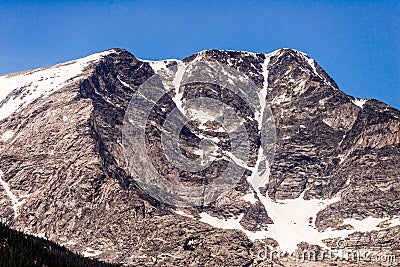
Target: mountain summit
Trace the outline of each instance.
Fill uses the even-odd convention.
[[[186,266],[264,266],[258,255],[267,245],[291,253],[297,249],[316,248],[317,254],[324,250],[335,251],[340,241],[346,241],[346,247],[399,255],[400,245],[400,111],[374,99],[357,99],[342,92],[332,78],[308,55],[292,49],[281,49],[268,54],[234,51],[206,50],[179,60],[146,61],[137,58],[126,50],[117,48],[49,67],[0,76],[0,215],[3,222],[15,229],[49,239],[85,256],[127,265]],[[138,182],[147,170],[138,168],[132,171],[124,153],[123,131],[132,96],[155,75],[171,77],[168,91],[155,106],[145,126],[149,159],[158,172],[171,178],[172,182],[195,185],[208,183],[207,177],[216,177],[231,164],[243,170],[243,176],[230,190],[208,205],[184,207],[161,201]],[[208,140],[212,140],[211,164],[206,175],[188,171],[184,172],[169,162],[160,144],[163,135],[169,135],[162,125],[173,108],[189,109],[191,99],[205,96],[234,107],[246,129],[250,142],[248,162],[244,162],[229,153],[233,146],[225,128],[209,121],[188,123],[180,133],[179,148],[190,159],[203,159],[203,153],[199,148]],[[274,158],[263,157],[268,171],[258,173],[261,167],[260,137],[263,133],[261,111],[250,112],[244,103],[223,85],[208,85],[196,83],[180,84],[193,62],[213,61],[241,74],[252,83],[258,106],[270,110],[274,127]],[[249,179],[256,174],[265,178],[259,187],[253,188]],[[233,84],[241,81],[232,79]]]

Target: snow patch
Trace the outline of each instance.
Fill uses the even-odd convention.
[[[10,198],[13,208],[14,212],[14,218],[18,217],[19,214],[18,209],[24,204],[26,200],[29,196],[29,194],[25,196],[21,197],[24,199],[21,201],[19,201],[17,196],[14,195],[11,190],[9,184],[5,181],[3,180],[4,174],[0,169],[0,183],[5,191],[6,191],[7,196]]]
[[[362,109],[365,104],[368,100],[366,99],[362,99],[356,98],[353,100],[351,100],[353,104],[354,104]]]
[[[251,204],[255,204],[258,200],[254,197],[254,193],[250,193],[245,195],[241,198],[244,200],[251,203]]]
[[[342,140],[339,142],[338,146],[340,146],[342,144],[346,137],[346,135],[343,135]]]
[[[156,73],[163,69],[167,69],[166,64],[167,66],[166,61],[149,61],[150,65],[154,71]]]
[[[202,124],[204,124],[209,121],[215,120],[215,118],[206,112],[202,110],[197,110],[189,107],[188,112],[190,115],[190,117],[192,120],[195,119],[199,120]]]
[[[224,154],[228,156],[228,158],[230,158],[234,163],[243,168],[250,170],[252,170],[252,168],[247,165],[247,163],[242,160],[238,158],[232,153],[228,151],[223,151]]]
[[[389,228],[393,227],[398,226],[400,225],[400,219],[399,217],[395,217],[397,218],[392,218],[394,219],[390,220],[390,223]]]
[[[5,131],[2,135],[2,137],[1,137],[4,142],[5,142],[10,139],[14,136],[14,131],[12,130],[9,130]]]
[[[178,65],[178,69],[173,80],[173,84],[175,89],[175,95],[172,99],[174,102],[176,106],[182,114],[185,114],[185,112],[183,108],[183,104],[182,99],[183,95],[183,91],[181,92],[179,91],[182,79],[186,68],[184,64],[179,62]]]
[[[43,233],[33,234],[32,233],[33,236],[44,239],[47,239],[46,234],[45,232],[41,232]]]
[[[264,154],[263,148],[260,146],[258,153],[257,161],[254,167],[247,166],[247,169],[251,170],[252,174],[247,180],[253,189],[257,189],[261,186],[265,185],[268,179],[269,175],[269,163]],[[261,130],[264,122],[263,118],[266,105],[266,98],[268,90],[268,73],[269,75],[268,67],[271,57],[275,56],[278,51],[273,52],[265,55],[265,60],[262,65],[262,70],[263,70],[262,74],[264,79],[263,87],[258,94],[260,103],[260,110],[255,112],[255,118],[258,123],[258,129]],[[259,166],[265,163],[265,170],[261,170],[259,173]]]
[[[343,163],[346,159],[346,155],[342,154],[340,154],[339,156],[338,154],[338,158],[340,159],[339,165]]]
[[[200,215],[201,218],[200,221],[208,224],[214,227],[222,229],[239,230],[245,233],[252,241],[256,240],[260,240],[264,239],[268,237],[268,232],[263,230],[264,231],[258,231],[254,232],[244,229],[240,222],[243,218],[244,214],[239,215],[237,218],[221,219],[214,217],[210,215],[203,211]]]
[[[103,253],[102,251],[91,249],[93,248],[88,247],[82,252],[82,256],[85,257],[94,257],[99,255]]]
[[[324,123],[330,127],[332,127],[332,125],[328,120],[324,119],[322,120],[323,122]]]
[[[149,60],[139,59],[140,61],[149,63],[155,73],[157,73],[162,70],[168,70],[167,65],[173,62],[181,63],[181,60],[175,59],[171,59],[155,61]]]
[[[266,106],[266,100],[268,89],[268,73],[269,73],[268,69],[268,65],[272,56],[276,53],[276,51],[269,54],[266,54],[265,57],[266,57],[262,65],[262,73],[264,80],[262,89],[258,93],[259,100],[260,106],[260,111],[256,110],[255,113],[255,118],[258,123],[258,128],[260,131],[262,127],[264,111]]]
[[[282,103],[289,102],[291,100],[291,96],[287,96],[286,93],[283,94],[276,97],[271,101],[273,103],[271,104],[275,104],[278,105]]]
[[[283,251],[294,252],[297,248],[297,244],[304,242],[319,245],[322,247],[326,247],[322,240],[331,236],[331,232],[319,232],[315,225],[315,220],[318,213],[329,205],[340,200],[338,197],[325,200],[320,200],[316,199],[308,200],[303,200],[304,192],[298,199],[290,199],[279,201],[274,201],[269,198],[268,194],[264,197],[257,189],[257,193],[268,214],[274,223],[273,225],[269,226],[269,237],[270,237],[278,241],[280,247]]]
[[[184,211],[178,209],[174,211],[176,212],[175,213],[179,215],[191,218],[193,218],[193,216],[184,212]]]
[[[332,85],[330,81],[329,81],[324,77],[320,75],[316,68],[315,61],[305,53],[300,51],[296,51],[302,55],[312,69],[313,73],[323,80],[324,82],[332,88],[335,89],[333,85]]]
[[[109,50],[95,54],[79,59],[44,68],[36,69],[28,71],[0,76],[0,120],[4,119],[20,109],[31,103],[37,99],[42,97],[46,97],[65,86],[83,78],[83,70],[92,63],[96,62],[105,56],[113,52],[115,50]],[[18,91],[17,95],[11,95],[12,93]]]
[[[237,218],[224,219],[220,219],[216,217],[214,217],[205,212],[200,213],[201,220],[200,221],[204,222],[218,228],[225,229],[241,229],[242,227],[239,223],[243,216],[243,214],[242,214]]]
[[[130,85],[122,80],[121,80],[119,76],[117,76],[117,78],[121,83],[122,84],[126,87],[132,89],[133,89]]]
[[[356,231],[367,232],[381,229],[377,226],[382,222],[389,219],[390,218],[374,218],[370,216],[362,220],[353,219],[353,218],[345,218],[342,225],[351,225]]]
[[[71,240],[68,241],[64,243],[59,244],[62,246],[72,246],[76,244],[76,242]]]

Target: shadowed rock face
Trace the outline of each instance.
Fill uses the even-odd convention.
[[[242,229],[252,232],[266,230],[275,223],[256,194],[250,189],[246,179],[247,171],[235,187],[220,199],[208,206],[182,209],[189,217],[176,214],[176,208],[159,202],[140,188],[130,174],[123,152],[122,141],[122,129],[125,113],[132,96],[144,82],[157,72],[153,63],[139,60],[124,49],[113,49],[87,64],[81,74],[46,97],[41,96],[0,121],[0,166],[2,183],[0,189],[0,217],[15,229],[46,237],[80,253],[86,252],[99,259],[135,265],[180,266],[258,266],[257,253],[266,244],[277,244],[271,239],[252,241],[243,231],[218,229],[200,221],[201,215],[205,213],[219,219],[239,218]],[[268,88],[267,101],[271,107],[276,126],[276,150],[269,181],[261,191],[273,199],[284,200],[302,197],[307,200],[340,197],[339,201],[328,206],[315,215],[315,226],[318,230],[352,228],[343,224],[345,219],[353,218],[359,220],[371,217],[392,219],[400,214],[399,182],[400,170],[400,111],[376,100],[368,100],[362,106],[356,99],[341,92],[334,81],[306,55],[292,49],[281,49],[271,56],[268,66],[268,81],[264,81],[262,66],[267,55],[232,51],[207,50],[184,59],[187,64],[199,57],[220,62],[245,74],[260,88],[267,82]],[[354,247],[370,247],[360,236],[370,234],[393,253],[398,253],[399,226],[383,225],[367,234],[353,233],[350,238]],[[193,148],[198,148],[200,141],[196,125],[189,124],[181,136],[182,151],[189,157],[194,157]],[[153,115],[154,127],[148,128],[149,141],[157,144],[164,115],[156,110]],[[173,172],[173,167],[166,164],[159,146],[154,145],[150,153],[154,164],[167,173]],[[13,97],[28,94],[35,85],[34,81],[16,89],[0,102],[0,108]],[[225,88],[214,88],[215,97],[238,106],[239,112],[247,113],[236,100],[221,93]],[[199,94],[200,85],[192,84],[184,87],[183,99],[189,99]],[[260,137],[256,128],[249,119],[246,125],[253,141]],[[170,108],[174,105],[172,93],[163,100],[164,107]],[[196,176],[183,173],[181,182],[196,182]],[[179,62],[172,60],[164,67],[175,73]],[[210,168],[216,173],[226,165],[222,159]],[[254,145],[251,149],[253,165],[259,148]],[[252,195],[255,201],[245,201],[244,195]],[[325,241],[334,248],[335,239]],[[210,136],[218,134],[211,131]]]

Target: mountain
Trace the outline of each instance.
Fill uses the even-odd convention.
[[[150,61],[140,60],[124,49],[112,49],[84,58],[40,69],[0,76],[0,215],[3,222],[18,230],[54,241],[85,256],[127,265],[186,266],[264,266],[271,260],[259,256],[266,248],[290,253],[310,249],[320,256],[326,251],[338,254],[355,249],[377,256],[398,256],[400,248],[400,186],[400,111],[374,99],[357,99],[342,92],[330,76],[310,56],[292,49],[281,49],[268,54],[233,51],[205,50],[181,60]],[[271,261],[288,266],[303,266],[297,261],[277,258]],[[241,135],[235,135],[240,128],[246,136],[247,146],[242,146]],[[316,266],[328,266],[329,260],[315,262]],[[175,198],[171,185],[180,190]],[[227,177],[222,183],[217,182],[223,175]],[[340,267],[351,263],[341,260]]]

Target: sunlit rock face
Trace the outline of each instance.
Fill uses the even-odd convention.
[[[183,266],[263,266],[267,261],[260,260],[258,254],[267,244],[292,253],[297,248],[318,246],[318,250],[334,250],[339,240],[347,239],[347,246],[399,255],[400,205],[399,183],[400,171],[400,111],[376,100],[361,100],[345,94],[319,65],[305,54],[291,49],[280,49],[269,54],[234,51],[205,50],[184,59],[152,62],[138,59],[124,49],[113,49],[84,58],[41,69],[0,76],[0,215],[2,220],[16,229],[50,239],[86,256],[133,265]],[[154,110],[146,131],[151,162],[161,174],[168,174],[171,182],[194,186],[205,184],[217,177],[231,163],[240,165],[244,173],[234,186],[212,203],[191,207],[182,207],[164,203],[138,185],[139,169],[133,175],[125,156],[122,135],[125,115],[132,97],[142,85],[157,74],[171,76],[172,88]],[[169,111],[198,96],[206,96],[235,106],[246,127],[250,142],[249,160],[244,164],[229,154],[230,144],[229,136],[219,123],[194,121],[186,125],[180,136],[179,147],[188,159],[200,159],[199,148],[214,161],[206,173],[183,173],[168,161],[160,144],[164,121]],[[240,99],[226,90],[227,86],[196,84],[179,85],[180,70],[192,62],[209,60],[217,62],[241,73],[254,84],[260,107],[267,105],[273,116],[275,140],[274,157],[267,160],[268,171],[261,172],[260,143],[260,121]],[[209,153],[203,139],[211,139],[218,148]],[[264,184],[255,186],[251,183],[251,178],[262,178]],[[296,262],[281,261],[283,265],[296,266]],[[314,266],[327,266],[322,262],[316,262]]]

